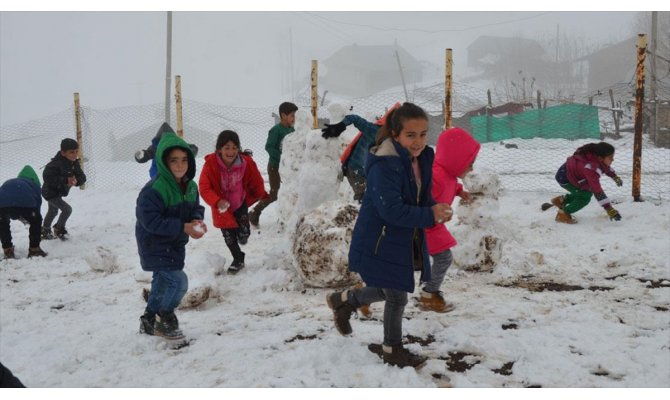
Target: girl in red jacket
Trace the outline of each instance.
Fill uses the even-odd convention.
[[[545,203],[542,207],[543,211],[555,205],[558,209],[555,221],[574,225],[577,221],[571,215],[584,207],[590,202],[592,195],[596,197],[597,201],[605,210],[610,219],[616,221],[621,220],[621,216],[616,209],[612,207],[611,203],[600,184],[600,175],[605,174],[614,180],[618,187],[624,183],[611,167],[614,157],[615,147],[605,142],[587,144],[577,149],[557,171],[556,179],[560,186],[570,193],[551,199],[551,204]]]
[[[224,130],[218,135],[215,152],[207,155],[199,180],[199,188],[202,199],[211,207],[214,226],[221,229],[225,242],[232,254],[233,261],[229,268],[228,273],[236,273],[244,267],[245,254],[240,248],[239,244],[246,244],[250,231],[248,208],[257,201],[269,197],[264,187],[264,181],[252,157],[240,152],[240,141],[237,133],[230,130]]]
[[[438,139],[434,162],[432,168],[433,175],[432,184],[432,196],[437,203],[447,203],[451,205],[456,195],[466,201],[470,200],[470,193],[464,190],[462,184],[458,182],[458,178],[462,179],[473,169],[473,165],[481,145],[466,131],[455,127],[444,131]],[[433,259],[431,270],[431,278],[424,286],[420,293],[420,301],[419,306],[421,310],[445,313],[454,310],[453,304],[446,303],[440,289],[447,271],[453,260],[451,248],[456,246],[457,242],[447,229],[444,223],[437,223],[426,230],[428,250]]]

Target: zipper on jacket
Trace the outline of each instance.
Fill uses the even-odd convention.
[[[384,224],[382,227],[382,230],[378,238],[376,245],[374,254],[377,255],[380,244],[382,239],[385,235],[385,231],[386,227]]]

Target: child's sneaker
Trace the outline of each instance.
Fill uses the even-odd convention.
[[[30,247],[29,250],[28,254],[28,258],[35,257],[46,257],[48,253],[44,252],[39,246],[37,247]]]
[[[233,260],[233,261],[227,271],[229,274],[235,274],[245,267],[244,261],[243,259],[241,260]]]
[[[13,246],[8,248],[3,248],[4,255],[4,259],[15,259],[14,247]]]
[[[62,240],[66,240],[70,237],[67,231],[64,226],[61,228],[55,225],[54,224],[53,231],[53,236]]]
[[[42,227],[41,230],[41,239],[44,240],[50,240],[54,239],[54,237],[51,228],[47,227]]]
[[[173,311],[167,314],[161,315],[160,313],[156,315],[154,325],[153,327],[154,329],[153,333],[154,335],[163,337],[169,340],[177,340],[185,338],[183,334],[179,328],[179,324],[176,316]]]
[[[154,335],[154,325],[156,320],[155,315],[152,315],[146,312],[140,317],[140,325],[139,332],[143,334]]]
[[[422,289],[420,292],[419,307],[422,311],[433,311],[439,313],[446,313],[454,310],[455,306],[453,304],[445,302],[442,292],[429,293]]]

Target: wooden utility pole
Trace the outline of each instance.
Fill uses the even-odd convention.
[[[177,134],[179,137],[183,137],[183,122],[182,105],[181,82],[181,76],[176,74],[175,79],[175,92],[176,112]]]
[[[453,81],[452,83],[453,75],[453,67],[452,48],[447,48],[445,56],[445,96],[444,109],[445,125],[445,129],[448,129],[452,127],[452,103]]]
[[[638,34],[637,55],[636,80],[635,99],[634,147],[633,162],[632,195],[635,201],[641,201],[640,195],[641,175],[642,139],[643,127],[643,112],[644,94],[645,72],[644,66],[645,62],[647,46],[647,39],[645,34]]]
[[[317,113],[318,105],[318,60],[312,60],[311,63],[311,112],[313,119],[313,129],[318,129],[318,117]]]
[[[165,122],[170,123],[170,107],[171,101],[170,97],[171,83],[171,66],[172,44],[172,12],[168,10],[167,15],[167,41],[166,58],[167,56],[166,64],[166,78],[165,89]]]
[[[79,164],[83,172],[84,170],[84,161],[83,140],[81,122],[81,115],[80,100],[79,93],[75,91],[74,96],[75,120],[76,132],[76,136],[79,147]],[[81,184],[83,185],[79,186],[81,190],[85,190],[85,184]]]

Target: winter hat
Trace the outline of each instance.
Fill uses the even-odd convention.
[[[78,142],[73,139],[69,138],[66,138],[62,140],[60,145],[61,151],[76,150],[79,148]]]

